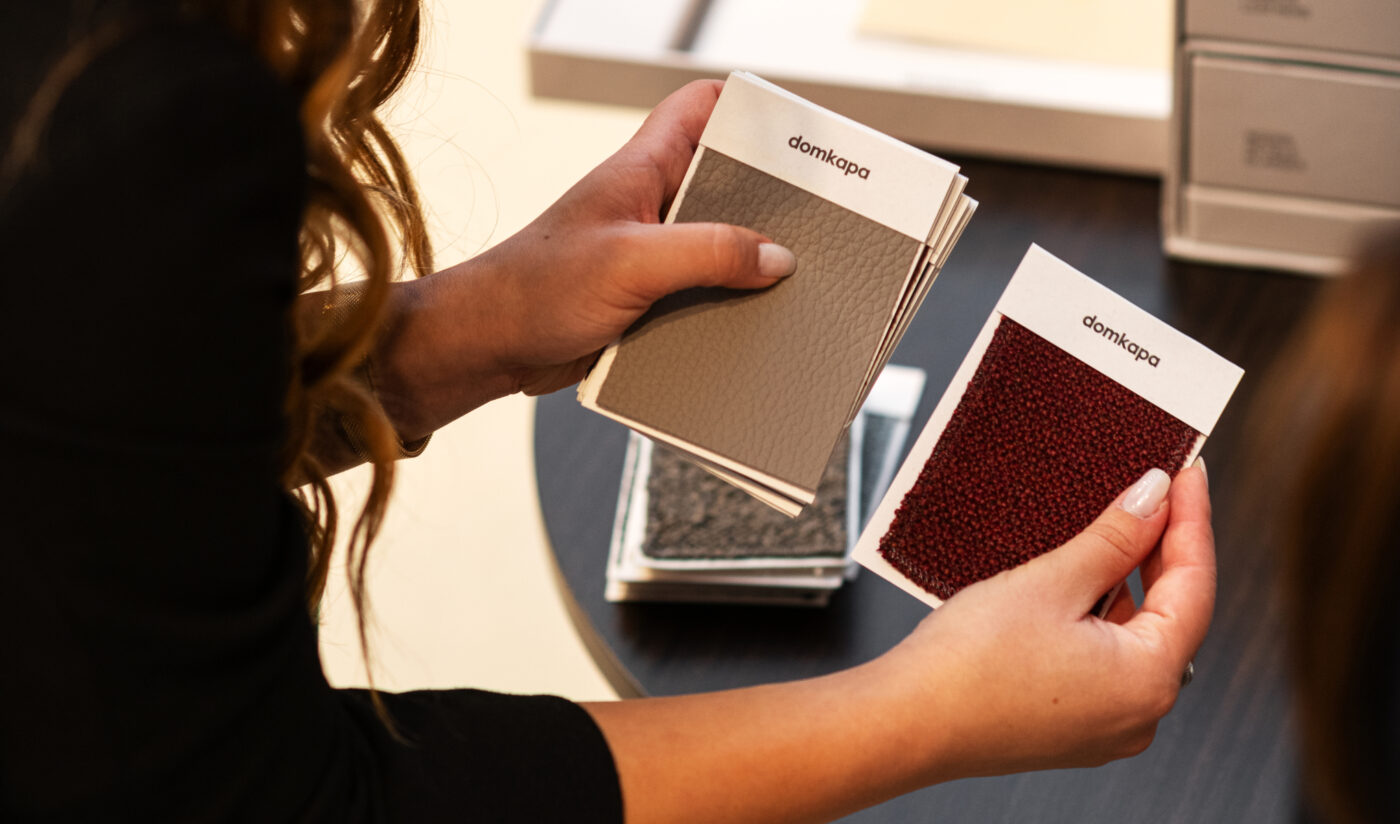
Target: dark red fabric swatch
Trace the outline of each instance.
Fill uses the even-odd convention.
[[[1124,489],[1154,465],[1174,475],[1181,468],[1199,434],[1195,430],[1009,318],[1003,317],[964,395],[915,484],[906,493],[878,550],[891,564],[919,586],[945,600],[965,586],[1022,563],[1065,542],[1085,527]]]

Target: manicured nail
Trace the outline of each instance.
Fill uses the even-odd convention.
[[[797,266],[797,260],[793,252],[783,246],[769,242],[759,243],[758,250],[758,265],[760,274],[766,277],[774,279],[782,278],[793,274]]]
[[[1207,486],[1209,486],[1209,480],[1205,462],[1203,456],[1198,456],[1193,463],[1193,466],[1198,467],[1201,471],[1203,479],[1207,482]]]
[[[1124,495],[1120,505],[1122,509],[1138,518],[1146,518],[1154,514],[1165,499],[1172,481],[1165,471],[1154,467],[1146,472]]]

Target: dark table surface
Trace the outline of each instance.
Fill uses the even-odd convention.
[[[845,819],[854,822],[1281,822],[1294,817],[1296,787],[1278,603],[1273,595],[1274,557],[1257,524],[1269,513],[1247,494],[1254,483],[1247,455],[1251,401],[1273,357],[1321,285],[1314,280],[1277,273],[1167,261],[1161,254],[1157,181],[967,159],[968,192],[982,204],[892,360],[928,370],[928,385],[913,430],[921,428],[1030,243],[1034,242],[1243,367],[1246,377],[1204,449],[1211,479],[1219,557],[1219,595],[1211,633],[1195,659],[1196,678],[1158,729],[1157,741],[1144,755],[1094,770],[1068,770],[956,782],[908,795]],[[578,406],[571,390],[540,399],[534,433],[540,498],[563,590],[582,636],[613,685],[624,695],[662,695],[726,688],[826,673],[868,660],[896,644],[928,610],[873,574],[862,574],[823,609],[608,603],[603,599],[605,561],[626,442],[626,429]]]

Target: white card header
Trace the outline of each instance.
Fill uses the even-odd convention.
[[[1012,319],[1202,433],[1209,435],[1243,374],[1242,369],[1035,245],[1029,249],[994,310]]]
[[[958,166],[809,102],[746,72],[731,73],[699,143],[703,145],[923,242],[927,242],[958,171]]]

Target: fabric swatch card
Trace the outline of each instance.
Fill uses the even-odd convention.
[[[630,436],[608,564],[606,598],[613,601],[711,602],[809,606],[822,606],[844,581],[850,546],[847,516],[858,457],[861,445],[838,449],[819,488],[816,501],[795,518],[786,517],[672,451],[632,431]]]
[[[813,501],[823,473],[844,429],[850,424],[975,207],[956,166],[812,104],[750,74],[729,76],[667,221],[716,221],[749,226],[795,252],[798,272],[766,290],[695,289],[664,298],[607,350],[578,389],[580,402],[686,454],[690,459],[790,516]]]
[[[935,608],[960,589],[1053,549],[1080,532],[1122,491],[1153,466],[1174,474],[1194,461],[1242,376],[1242,370],[1034,245],[1026,255],[856,545],[854,559]]]
[[[856,536],[893,477],[926,379],[922,370],[892,365],[885,371],[840,445],[823,477],[813,504],[791,519],[666,448],[632,432],[629,439],[610,549],[605,596],[612,601],[675,601],[820,606],[857,571],[849,556]]]

